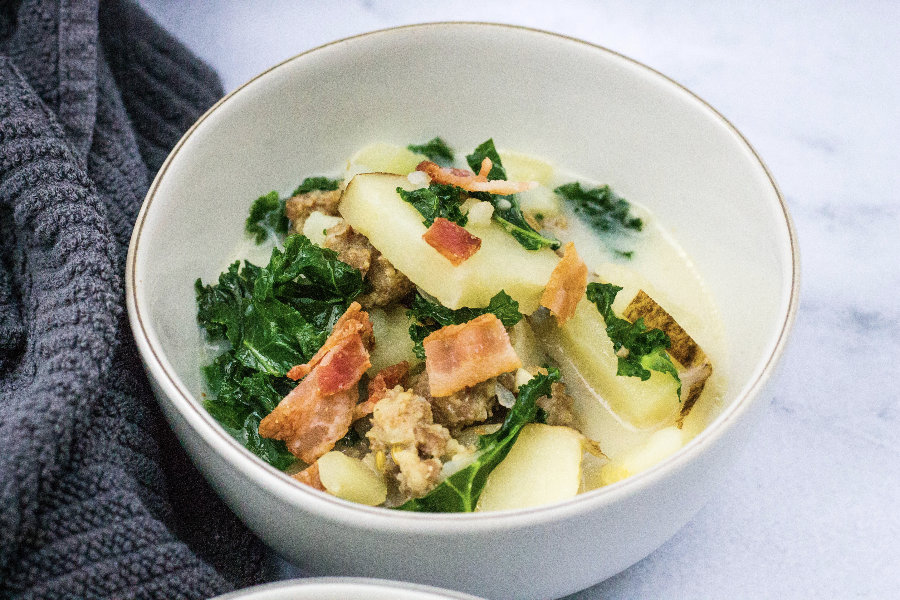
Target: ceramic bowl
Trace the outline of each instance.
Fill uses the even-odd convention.
[[[480,600],[473,596],[427,586],[373,579],[341,577],[323,577],[291,580],[251,587],[216,597],[210,600]]]
[[[292,58],[259,75],[212,107],[180,140],[153,182],[136,224],[127,263],[127,301],[136,342],[165,415],[195,463],[229,505],[273,549],[311,574],[379,577],[431,584],[493,598],[549,598],[580,590],[613,575],[649,554],[682,527],[709,497],[747,438],[748,428],[765,403],[758,401],[783,351],[798,303],[798,254],[790,218],[769,172],[741,134],[711,107],[674,81],[624,56],[578,40],[519,27],[468,23],[443,23],[389,29],[335,42]],[[474,514],[414,514],[352,504],[305,487],[254,457],[227,434],[201,406],[201,344],[193,288],[194,279],[212,280],[236,257],[250,200],[273,189],[286,193],[306,174],[338,173],[354,150],[377,140],[404,145],[438,134],[457,148],[472,148],[489,136],[503,140],[502,146],[553,160],[573,172],[608,183],[626,198],[638,199],[665,223],[694,261],[720,310],[727,338],[728,373],[724,408],[702,433],[669,459],[629,479],[560,503],[525,510]]]

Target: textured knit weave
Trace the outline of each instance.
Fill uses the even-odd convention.
[[[124,310],[123,273],[129,236],[149,181],[181,134],[222,93],[217,77],[149,19],[137,6],[122,0],[0,0],[0,598],[202,598],[259,581],[262,570],[262,547],[208,489],[166,427],[139,364]]]

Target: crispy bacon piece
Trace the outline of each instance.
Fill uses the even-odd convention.
[[[315,368],[317,385],[320,393],[328,395],[343,391],[357,385],[362,376],[371,365],[368,351],[365,347],[359,334],[354,334],[343,338],[332,348]]]
[[[329,395],[322,394],[318,388],[314,370],[311,375],[303,379],[279,404],[275,409],[260,422],[259,431],[260,435],[267,438],[284,440],[290,452],[310,464],[334,447],[335,443],[346,434],[352,422],[353,409],[358,399],[358,392],[355,386],[349,389]]]
[[[366,349],[371,350],[374,344],[374,337],[372,325],[367,312],[362,310],[359,302],[353,302],[335,324],[331,334],[321,348],[307,363],[294,366],[287,372],[286,376],[294,380],[298,380],[307,375],[318,363],[322,361],[326,354],[344,338],[358,332]]]
[[[486,313],[464,324],[446,326],[434,332],[424,339],[423,344],[426,356],[426,367],[431,395],[437,397],[446,396],[495,376],[515,370],[523,365],[513,348],[503,323],[493,313]]]
[[[319,467],[317,462],[315,462],[305,469],[293,475],[295,479],[303,483],[321,491],[327,491],[321,481],[319,474]]]
[[[439,216],[425,233],[422,238],[455,266],[458,266],[477,252],[481,246],[481,239],[473,235],[457,224]]]
[[[409,371],[409,364],[406,360],[402,362],[386,367],[377,373],[368,383],[368,399],[356,405],[353,416],[354,421],[364,417],[372,413],[377,402],[386,397],[389,390],[402,383]]]
[[[325,344],[309,363],[295,367],[305,375],[301,382],[287,395],[271,413],[261,420],[258,430],[261,436],[285,441],[290,452],[310,464],[334,447],[335,443],[346,434],[353,420],[354,408],[358,400],[357,385],[361,377],[371,365],[368,350],[373,344],[372,326],[367,313],[360,310],[358,303],[353,303],[339,320]]]
[[[487,174],[491,171],[492,161],[486,156],[482,163],[480,172],[476,174],[467,170],[441,167],[432,161],[423,161],[417,166],[417,170],[427,173],[433,182],[441,184],[456,186],[470,192],[485,192],[497,195],[509,195],[529,190],[538,186],[537,182],[514,182],[503,180],[487,180]]]
[[[540,303],[555,315],[559,324],[563,324],[575,314],[577,304],[585,294],[587,283],[588,268],[577,253],[573,241],[565,244],[563,257],[553,270],[547,285],[542,294]]]

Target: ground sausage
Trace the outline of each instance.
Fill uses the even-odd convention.
[[[291,222],[291,233],[302,233],[304,224],[311,213],[317,211],[327,215],[338,216],[337,208],[340,201],[341,194],[340,190],[329,191],[315,190],[303,194],[299,194],[288,199],[285,205],[285,215]]]
[[[576,424],[576,420],[573,411],[574,400],[565,390],[565,384],[558,382],[554,382],[551,386],[551,395],[542,397],[537,400],[538,407],[545,411],[547,416],[546,422],[548,425],[572,427],[577,429]]]
[[[410,280],[393,266],[380,252],[371,245],[366,237],[353,230],[344,220],[327,230],[324,246],[337,252],[339,259],[359,270],[363,274],[368,291],[357,299],[364,308],[382,307],[394,303],[412,292],[414,286]]]
[[[454,393],[448,396],[436,397],[431,397],[427,373],[423,372],[411,379],[412,388],[415,393],[423,397],[430,403],[434,417],[434,421],[454,431],[470,425],[483,422],[492,416],[498,404],[495,389],[497,378],[493,378]]]
[[[338,259],[359,270],[365,279],[371,266],[373,253],[377,252],[365,236],[355,231],[343,220],[326,230],[326,235],[323,246],[338,253]]]
[[[402,493],[412,497],[422,497],[438,483],[442,466],[442,459],[451,457],[462,449],[446,428],[433,422],[431,407],[426,399],[397,385],[375,405],[372,417],[372,426],[367,435],[373,455],[381,452],[391,464],[385,470],[398,469],[397,479]]]

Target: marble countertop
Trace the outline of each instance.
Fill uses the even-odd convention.
[[[514,23],[575,36],[633,57],[682,83],[722,112],[750,141],[770,167],[796,223],[802,255],[802,294],[793,338],[768,397],[769,408],[725,484],[686,527],[650,556],[618,575],[570,598],[895,598],[900,582],[900,291],[900,5],[895,2],[762,2],[748,3],[540,1],[377,1],[259,2],[141,0],[149,12],[217,70],[229,90],[278,61],[329,41],[378,28],[426,21],[471,20]]]

